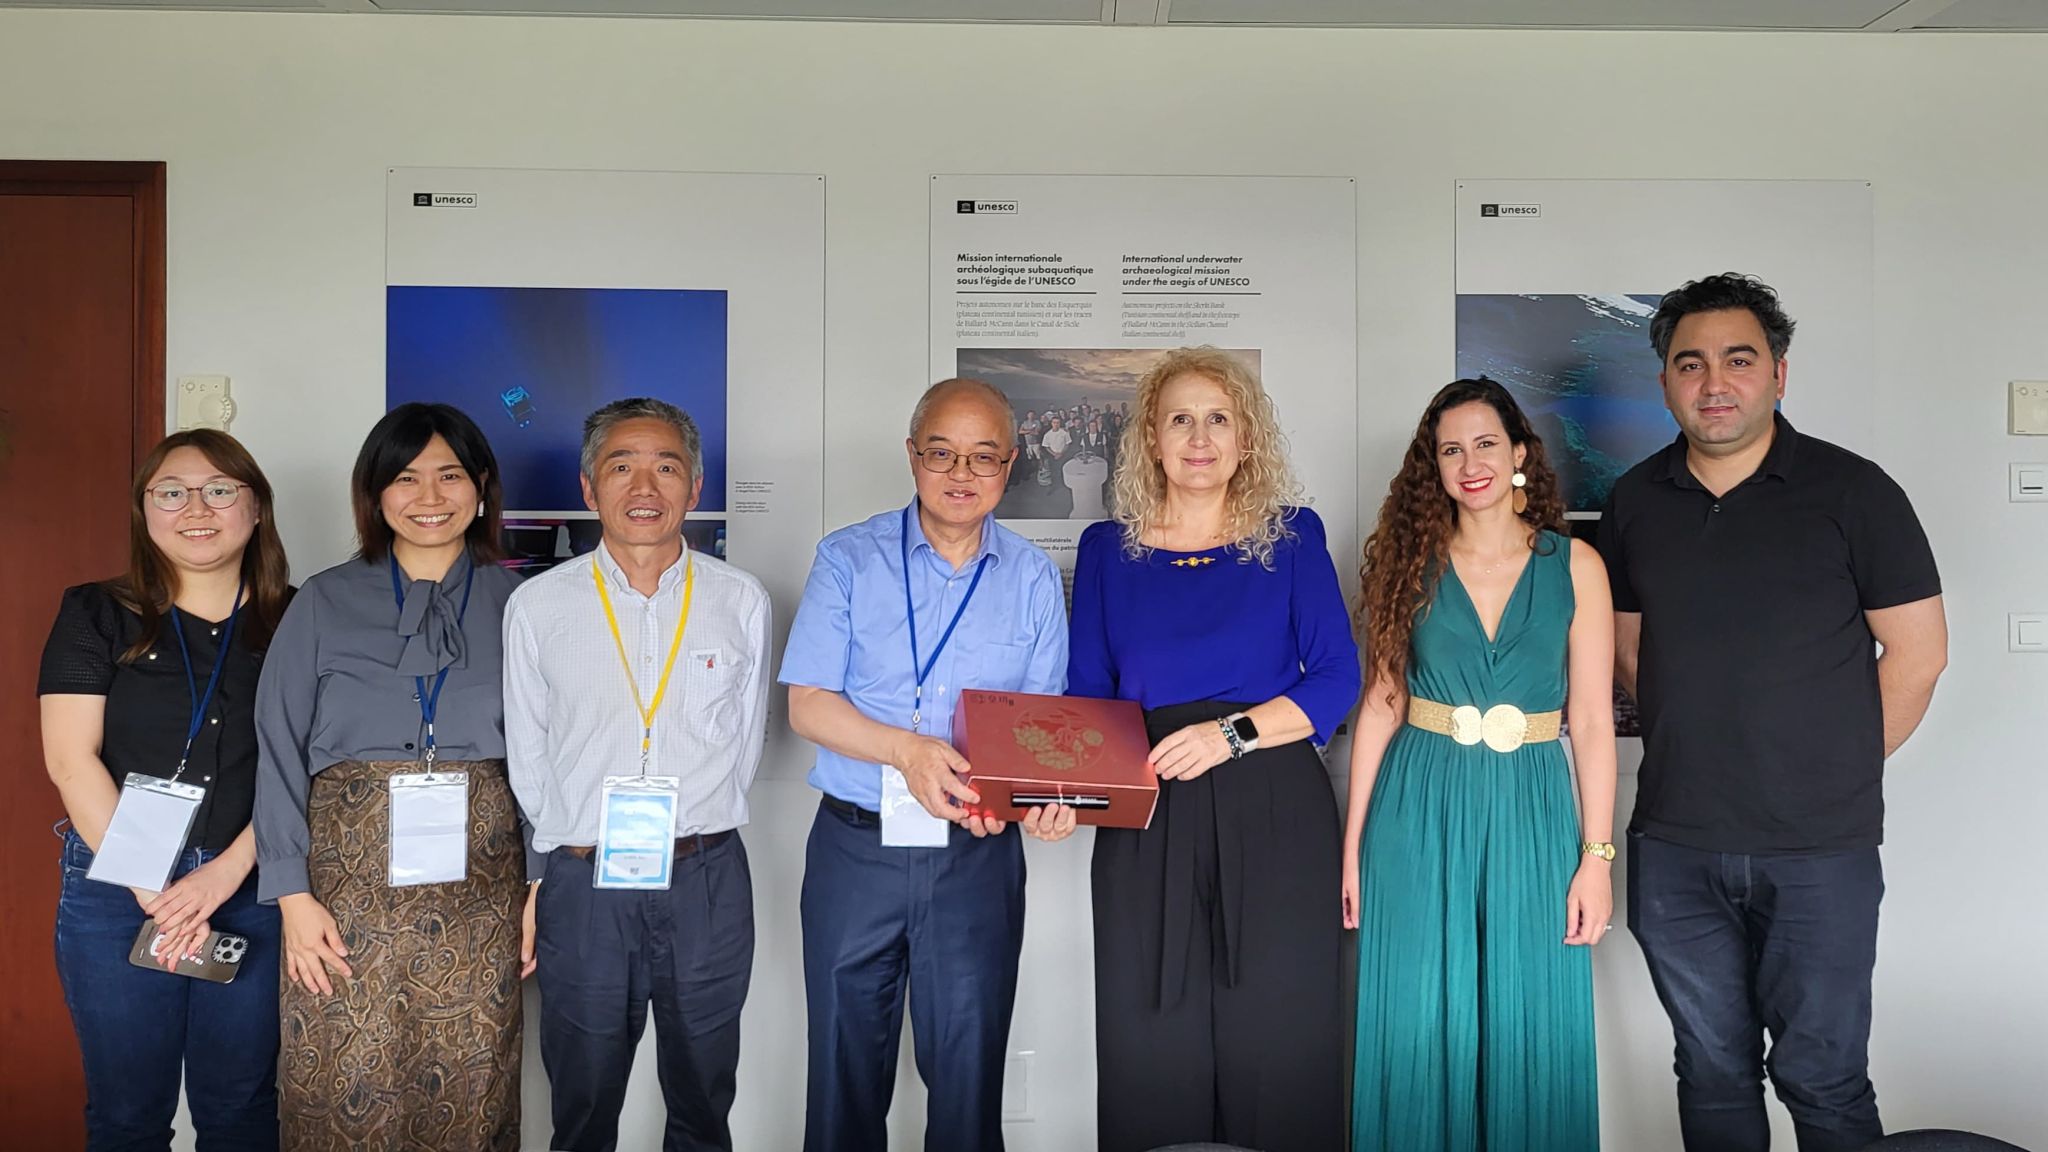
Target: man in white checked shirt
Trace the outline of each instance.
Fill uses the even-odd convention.
[[[747,821],[746,795],[762,751],[768,682],[770,598],[752,575],[686,547],[680,531],[702,488],[701,446],[696,426],[683,411],[655,399],[609,403],[585,420],[582,455],[584,497],[603,525],[600,547],[524,583],[504,611],[508,777],[533,833],[534,860],[521,956],[539,979],[541,1048],[552,1091],[553,1150],[612,1152],[629,1072],[651,1001],[667,1116],[663,1152],[733,1147],[727,1120],[735,1093],[740,1013],[748,988],[754,943],[751,880],[744,848],[733,830]],[[675,810],[673,854],[640,852],[666,880],[628,871],[632,887],[612,887],[611,863],[626,858],[600,843],[604,812],[621,824],[620,790],[654,786]]]

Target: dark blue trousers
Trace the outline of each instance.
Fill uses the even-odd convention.
[[[822,805],[808,841],[801,905],[809,1042],[805,1152],[883,1152],[888,1146],[886,1121],[895,1082],[907,983],[916,1064],[929,1093],[925,1148],[931,1152],[1000,1152],[1002,1079],[1023,933],[1025,869],[1020,834],[1014,827],[981,840],[955,825],[946,848],[883,847],[877,816]]]
[[[1628,895],[1629,924],[1644,951],[1656,990],[1674,1026],[1680,1121],[1686,1152],[1765,1152],[1771,1141],[1761,1084],[1765,1071],[1794,1121],[1799,1152],[1855,1152],[1884,1135],[1867,1067],[1872,978],[1883,880],[1878,848],[1767,855],[1715,854],[1632,833]]]
[[[657,1069],[667,1111],[663,1152],[733,1149],[728,1120],[736,1089],[741,1013],[750,982],[754,945],[754,920],[750,870],[742,843],[738,836],[676,861],[669,890],[649,892],[594,889],[591,862],[561,848],[549,855],[536,905],[536,973],[541,995],[540,1047],[552,1094],[553,1148],[567,1152],[614,1152],[629,1073],[652,1005],[656,1029]]]
[[[209,918],[212,929],[246,937],[250,944],[233,982],[220,984],[132,965],[128,959],[146,917],[130,890],[86,878],[94,854],[75,833],[66,833],[62,853],[62,886],[56,922],[56,963],[83,1057],[87,1094],[86,1119],[88,1152],[169,1152],[182,1075],[199,1152],[275,1152],[279,1145],[275,1074],[279,1042],[278,1000],[281,926],[278,911],[255,902],[255,874]],[[174,876],[185,875],[216,854],[187,849],[175,867]]]

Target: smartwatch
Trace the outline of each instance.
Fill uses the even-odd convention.
[[[1248,752],[1257,750],[1259,743],[1259,733],[1254,723],[1247,714],[1241,712],[1222,718],[1219,722],[1231,747],[1232,758],[1237,758]]]

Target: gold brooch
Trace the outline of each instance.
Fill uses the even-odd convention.
[[[1173,566],[1182,567],[1197,567],[1213,563],[1216,559],[1211,556],[1199,556],[1195,557],[1185,557],[1176,559],[1170,562]]]

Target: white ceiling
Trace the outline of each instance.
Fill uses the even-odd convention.
[[[2048,31],[2048,0],[0,0],[0,8],[63,8],[311,11],[342,13],[537,14],[541,15],[1185,26],[1259,26],[1847,31]]]

